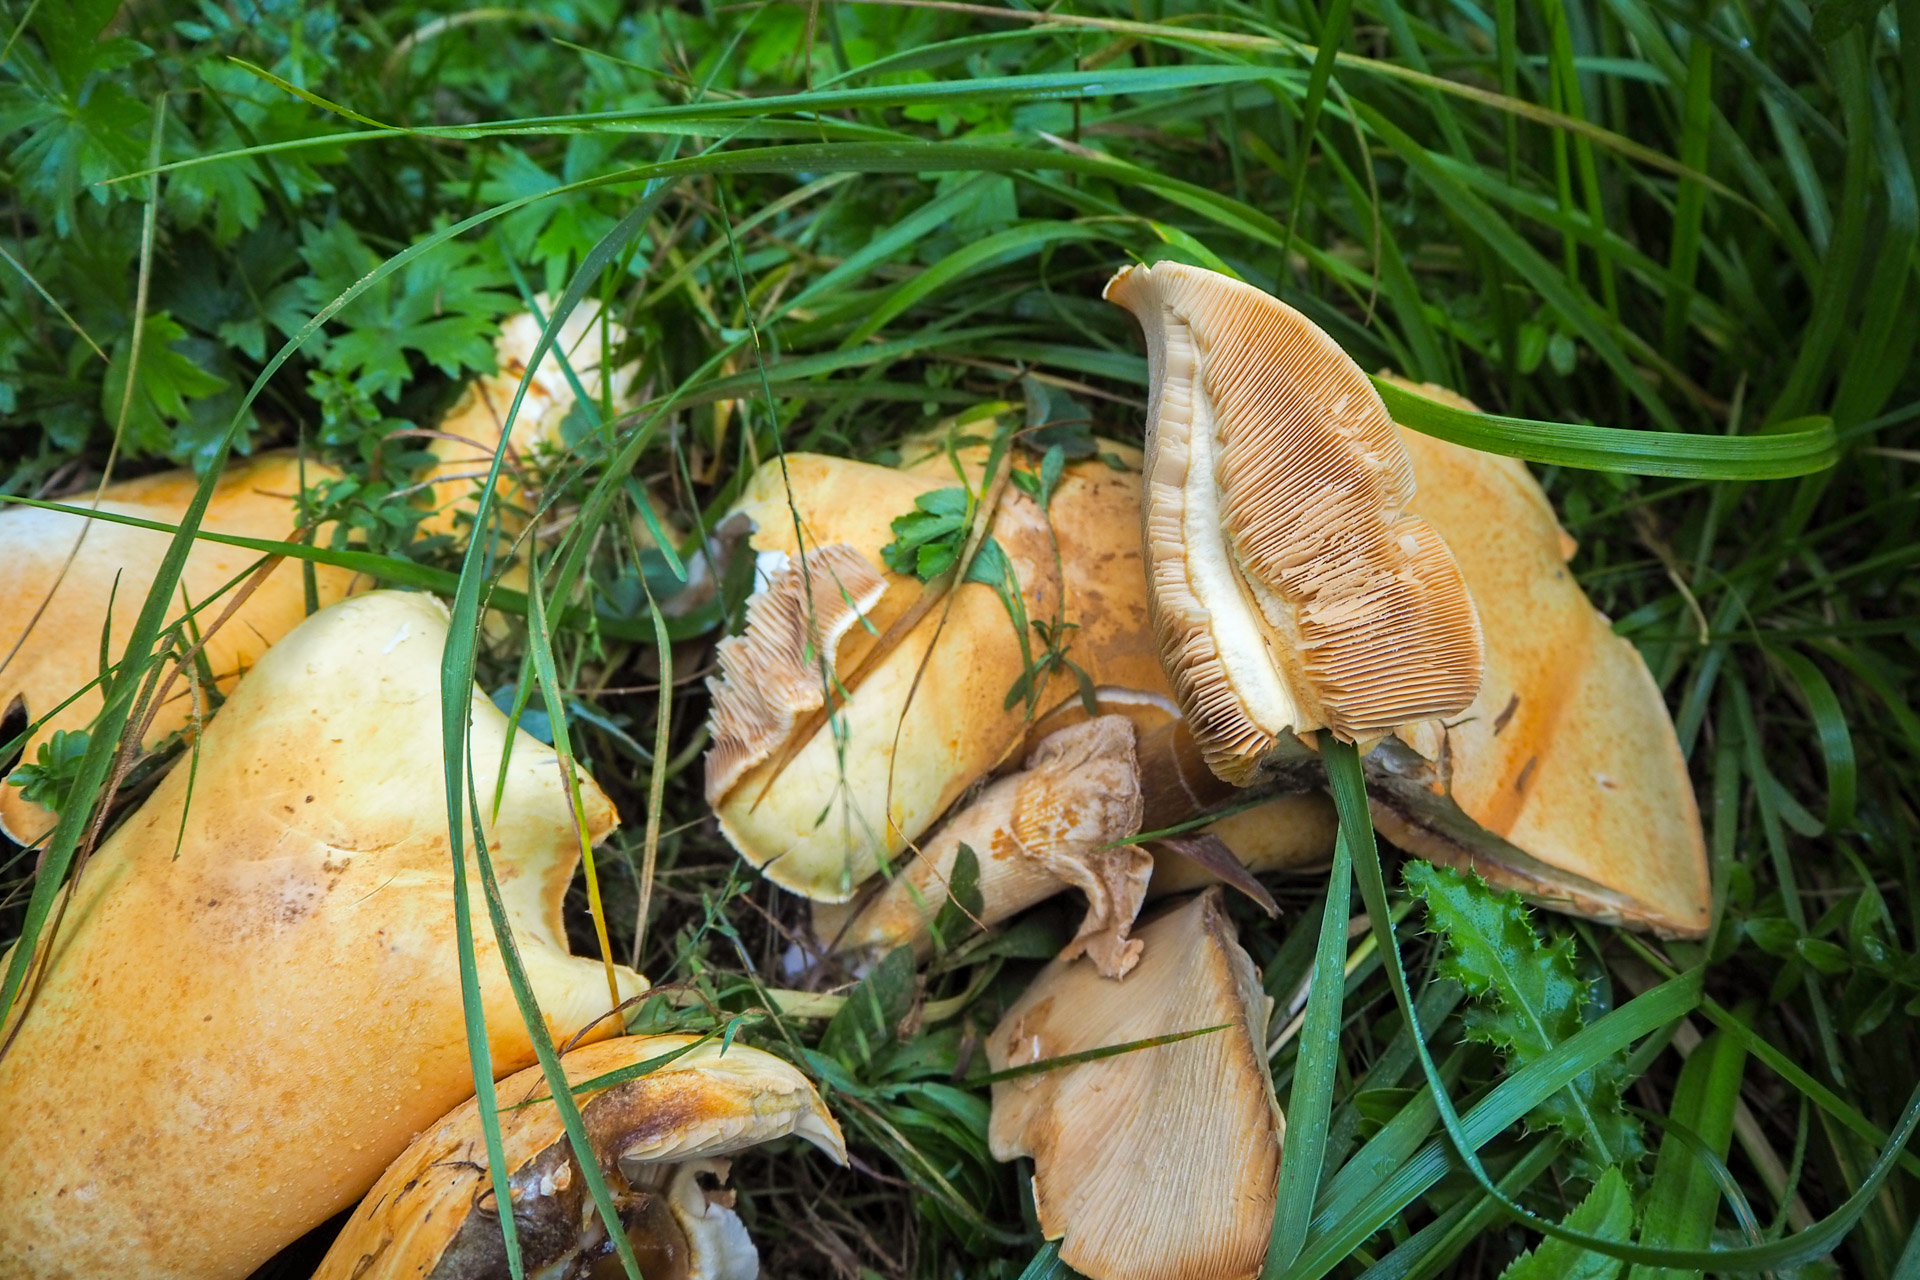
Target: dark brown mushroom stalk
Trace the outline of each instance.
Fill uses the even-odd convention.
[[[578,1086],[683,1050],[680,1056],[634,1077],[580,1090],[574,1096],[600,1173],[645,1280],[755,1280],[761,1273],[757,1250],[734,1209],[727,1156],[790,1136],[812,1143],[837,1163],[847,1163],[842,1132],[810,1083],[791,1065],[755,1048],[671,1035],[630,1037],[577,1048],[561,1058],[568,1080]],[[506,1280],[508,1263],[477,1102],[469,1100],[418,1137],[375,1184],[337,1237],[313,1280]],[[539,1066],[503,1080],[497,1087],[502,1142],[525,1275],[539,1280],[623,1280],[627,1272],[598,1210]]]
[[[1272,1007],[1214,887],[1138,928],[1144,950],[1132,973],[1120,983],[1104,978],[1088,957],[1050,962],[986,1040],[990,1064],[998,1072],[1089,1050],[1210,1028],[1206,1034],[994,1083],[990,1147],[998,1160],[1032,1157],[1034,1203],[1044,1238],[1061,1241],[1060,1258],[1091,1280],[1249,1280],[1261,1268],[1271,1228],[1284,1130],[1266,1059],[1266,1027]]]

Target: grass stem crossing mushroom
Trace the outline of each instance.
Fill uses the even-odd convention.
[[[1214,1027],[1206,1034],[994,1083],[988,1141],[997,1160],[1032,1157],[1034,1203],[1043,1237],[1062,1241],[1060,1257],[1089,1280],[1248,1280],[1260,1270],[1271,1228],[1285,1124],[1275,1099],[1264,1046],[1271,1005],[1224,909],[1222,889],[1213,887],[1138,928],[1144,949],[1138,966],[1120,983],[1102,976],[1088,958],[1054,960],[1038,976],[987,1038],[988,1061],[996,1072],[1088,1050]]]

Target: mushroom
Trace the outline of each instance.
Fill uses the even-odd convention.
[[[962,844],[976,855],[983,906],[976,923],[989,927],[1071,885],[1085,891],[1088,915],[1064,955],[1089,954],[1101,974],[1120,978],[1137,962],[1141,945],[1127,936],[1145,895],[1154,863],[1148,851],[1126,842],[1140,829],[1142,804],[1135,757],[1135,731],[1126,718],[1109,714],[1061,729],[1041,740],[1021,770],[996,780],[939,828],[914,858],[858,908],[817,906],[815,932],[842,950],[883,952],[907,943],[924,959],[932,950],[931,926],[944,902]]]
[[[479,491],[505,436],[509,460],[496,493],[503,508],[517,503],[523,462],[543,448],[557,450],[567,447],[563,425],[578,402],[575,385],[593,402],[609,396],[617,412],[631,406],[630,390],[638,365],[629,363],[605,375],[608,356],[626,340],[625,328],[606,319],[598,302],[586,301],[569,315],[530,381],[510,434],[503,432],[506,417],[544,328],[533,312],[518,313],[505,320],[495,341],[496,372],[470,380],[454,407],[442,419],[428,446],[436,461],[422,482],[431,484],[433,513],[420,523],[422,533],[456,533],[471,525]],[[542,317],[549,315],[550,297],[541,294],[534,299]]]
[[[575,1086],[682,1050],[681,1056],[627,1080],[575,1092],[574,1100],[645,1280],[754,1280],[761,1273],[756,1249],[734,1211],[725,1156],[792,1135],[806,1139],[844,1166],[847,1155],[841,1131],[810,1083],[790,1064],[756,1048],[679,1036],[643,1036],[606,1041],[572,1050],[561,1061]],[[469,1099],[413,1142],[382,1176],[336,1238],[313,1280],[394,1280],[432,1275],[437,1280],[505,1280],[507,1261],[476,1100]],[[621,1280],[626,1274],[593,1201],[540,1069],[533,1066],[498,1085],[501,1134],[525,1274],[555,1280]]]
[[[1566,565],[1576,546],[1559,526],[1548,499],[1524,463],[1406,431],[1402,435],[1421,487],[1414,508],[1446,538],[1479,607],[1486,629],[1486,675],[1478,696],[1461,716],[1406,727],[1368,756],[1375,821],[1393,843],[1432,860],[1476,870],[1489,881],[1561,910],[1675,937],[1699,937],[1709,924],[1710,881],[1695,794],[1662,696],[1639,654],[1588,601]],[[1409,388],[1469,411],[1473,404],[1439,387]]]
[[[1147,337],[1151,382],[1145,470],[1145,526],[1154,630],[1180,703],[1213,771],[1235,785],[1248,785],[1306,757],[1315,730],[1328,729],[1343,740],[1372,740],[1404,724],[1456,713],[1471,703],[1479,684],[1483,655],[1478,618],[1459,571],[1438,533],[1409,511],[1414,474],[1390,417],[1365,375],[1326,334],[1284,303],[1227,276],[1174,262],[1124,268],[1106,285],[1105,297],[1135,313]]]
[[[45,509],[16,507],[0,510],[0,556],[11,602],[0,621],[0,713],[23,712],[27,723],[43,720],[26,741],[21,759],[31,764],[53,733],[87,728],[101,708],[102,694],[88,685],[100,674],[102,644],[116,661],[170,545],[172,535]],[[202,522],[207,531],[269,539],[288,539],[296,529],[301,462],[291,453],[270,453],[232,466],[219,479]],[[206,636],[205,658],[222,691],[305,616],[302,568],[284,561],[254,590],[234,618]],[[188,471],[174,471],[108,486],[97,506],[105,512],[172,524],[184,515],[199,481]],[[182,608],[207,602],[245,573],[257,553],[203,540],[195,544],[184,565],[177,592]],[[0,782],[0,831],[21,844],[32,844],[53,829],[54,812],[23,797],[20,787]],[[153,745],[188,725],[195,712],[195,697],[185,685],[176,685],[171,698],[159,706],[142,745]],[[353,574],[317,564],[314,579],[323,606],[348,594]],[[199,631],[206,633],[226,603],[218,600],[198,618]],[[307,481],[336,474],[308,464]]]
[[[1026,705],[1007,696],[1028,662],[1021,636],[996,592],[980,582],[960,585],[894,638],[887,635],[923,597],[923,584],[880,567],[892,519],[911,511],[920,495],[960,483],[951,468],[899,470],[817,455],[791,454],[753,476],[735,509],[750,524],[762,585],[749,603],[746,630],[719,647],[720,677],[711,680],[713,745],[707,757],[707,795],[728,841],[777,884],[820,901],[839,902],[926,832],[976,782],[1019,754],[1029,727]],[[1052,528],[1062,547],[1058,572],[1046,512],[1011,485],[1002,492],[989,529],[1010,564],[1029,618],[1051,620],[1057,608],[1077,626],[1069,654],[1099,687],[1165,689],[1145,628],[1144,580],[1137,537],[1126,551],[1139,502],[1138,474],[1093,462],[1070,465],[1053,499]],[[1080,699],[1075,678],[1054,670],[1041,691],[1039,714]],[[830,725],[822,714],[828,685],[850,691]],[[965,451],[976,491],[985,449]]]
[[[102,636],[110,659],[117,660],[171,541],[171,535],[44,509],[0,508],[0,554],[13,604],[0,624],[0,717],[23,710],[29,723],[47,717],[25,742],[22,759],[30,764],[55,731],[85,729],[100,709],[100,692],[85,688],[99,673]],[[532,314],[522,313],[505,320],[495,344],[498,372],[474,379],[427,444],[436,461],[421,482],[431,487],[433,512],[421,521],[421,532],[465,535],[475,508],[474,497],[502,440],[502,424],[542,329]],[[273,540],[289,540],[300,523],[300,489],[340,476],[335,469],[277,450],[232,465],[219,479],[202,522],[204,531]],[[275,641],[306,617],[302,567],[282,562],[222,626],[209,630],[227,604],[218,600],[198,618],[208,664],[223,693]],[[577,400],[556,353],[550,350],[532,381],[508,444],[515,456],[560,441],[560,426]],[[109,486],[101,493],[100,510],[172,525],[183,518],[200,480],[189,471],[172,471]],[[200,540],[192,549],[179,582],[183,608],[202,604],[230,585],[258,558],[252,551]],[[599,307],[590,303],[575,310],[557,340],[584,391],[599,395],[604,358]],[[0,833],[29,845],[53,830],[55,815],[0,779]],[[192,691],[181,684],[157,712],[141,744],[150,748],[191,723],[195,706]],[[322,607],[371,584],[347,571],[316,563],[315,582]],[[611,375],[614,403],[624,404],[634,370],[630,364]],[[515,500],[514,470],[503,471],[502,500]],[[621,327],[608,324],[614,346],[625,338]]]
[[[1218,881],[1201,861],[1164,843],[1148,850],[1128,842],[1142,829],[1146,781],[1155,776],[1163,803],[1178,770],[1150,754],[1157,739],[1150,734],[1136,753],[1134,725],[1121,715],[1105,715],[1049,733],[1019,771],[996,780],[941,825],[912,858],[870,894],[847,905],[815,904],[814,933],[835,950],[873,959],[906,944],[923,960],[933,953],[932,925],[949,896],[948,888],[962,843],[975,852],[980,905],[972,923],[988,928],[1072,886],[1085,891],[1089,911],[1065,956],[1087,951],[1105,977],[1123,977],[1139,955],[1139,942],[1128,938],[1131,924],[1145,898],[1198,889]],[[1210,823],[1196,834],[1219,841],[1223,852],[1255,875],[1324,863],[1338,827],[1330,801],[1319,792],[1280,795]],[[1208,806],[1193,800],[1193,813]]]
[[[985,1041],[994,1072],[1080,1052],[1211,1027],[1223,1028],[1189,1038],[994,1083],[988,1143],[997,1160],[1032,1156],[1034,1204],[1044,1238],[1062,1240],[1061,1259],[1091,1280],[1246,1280],[1261,1268],[1271,1228],[1284,1128],[1264,1053],[1270,1002],[1214,887],[1137,929],[1145,948],[1139,964],[1123,982],[1107,981],[1086,958],[1050,962]]]
[[[204,732],[196,769],[176,768],[98,849],[71,885],[0,1069],[0,1180],[11,1190],[0,1224],[0,1276],[42,1278],[96,1275],[207,1280],[243,1277],[292,1240],[352,1203],[413,1137],[473,1092],[459,970],[442,761],[440,669],[448,615],[430,596],[381,591],[350,598],[316,614],[267,651]],[[585,833],[597,841],[617,822],[611,801],[582,776],[578,825],[555,752],[516,730],[502,797],[485,833],[515,945],[554,1039],[614,1033],[610,980],[624,1001],[646,987],[638,973],[568,955],[560,912]],[[534,1056],[483,908],[474,929],[491,1062],[501,1075],[532,1063]],[[510,738],[507,719],[475,689],[469,707],[472,775],[490,790]],[[465,881],[477,909],[482,889],[469,850]]]

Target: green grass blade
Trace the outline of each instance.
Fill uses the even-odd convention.
[[[1683,1269],[1748,1270],[1790,1265],[1821,1256],[1848,1233],[1865,1212],[1896,1165],[1898,1155],[1920,1124],[1920,1085],[1916,1087],[1903,1111],[1901,1124],[1859,1188],[1844,1204],[1812,1228],[1768,1245],[1722,1250],[1648,1248],[1596,1237],[1541,1219],[1503,1195],[1489,1178],[1475,1153],[1492,1133],[1477,1138],[1454,1111],[1423,1040],[1415,1042],[1451,1146],[1483,1193],[1492,1198],[1509,1216],[1541,1233],[1638,1264]],[[1361,833],[1356,869],[1395,999],[1408,1025],[1417,1025],[1387,906],[1385,886],[1366,805],[1364,780],[1355,748],[1326,734],[1320,744],[1343,826]],[[1558,1047],[1562,1050],[1607,1022],[1605,1018]],[[1552,1060],[1551,1053],[1533,1066]]]
[[[1344,835],[1337,843],[1316,948],[1305,1018],[1300,1031],[1298,1058],[1286,1113],[1288,1118],[1285,1153],[1280,1167],[1271,1240],[1261,1280],[1274,1280],[1292,1266],[1304,1243],[1320,1189],[1327,1148],[1327,1133],[1339,1060],[1352,879],[1352,853]]]
[[[1634,474],[1725,480],[1775,479],[1811,474],[1833,466],[1837,458],[1836,439],[1830,419],[1807,419],[1804,426],[1788,422],[1780,432],[1754,436],[1731,436],[1647,431],[1544,422],[1472,413],[1445,405],[1377,378],[1374,383],[1396,423],[1467,447],[1524,458],[1537,463]]]
[[[1722,1196],[1715,1177],[1689,1144],[1671,1129],[1662,1137],[1640,1239],[1646,1245],[1698,1249],[1710,1243]],[[1716,1034],[1696,1048],[1682,1069],[1671,1106],[1671,1119],[1698,1134],[1716,1158],[1724,1160],[1732,1134],[1733,1107],[1738,1097],[1746,1056],[1735,1041]],[[1686,1271],[1636,1265],[1630,1280],[1681,1280]]]

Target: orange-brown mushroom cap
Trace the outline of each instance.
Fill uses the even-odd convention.
[[[1361,369],[1306,317],[1253,287],[1200,268],[1164,262],[1124,268],[1106,286],[1105,297],[1135,313],[1147,339],[1152,386],[1147,431],[1145,526],[1155,629],[1179,699],[1217,774],[1239,785],[1251,784],[1273,758],[1300,754],[1297,736],[1322,727],[1349,741],[1374,737],[1410,722],[1459,711],[1471,701],[1479,684],[1483,656],[1478,619],[1457,567],[1437,533],[1407,510],[1415,492],[1412,470],[1390,417]]]
[[[1474,703],[1458,716],[1406,728],[1367,757],[1377,823],[1392,841],[1427,858],[1477,870],[1490,881],[1575,914],[1681,937],[1700,937],[1709,922],[1711,887],[1696,798],[1665,702],[1637,650],[1588,601],[1567,565],[1575,548],[1525,464],[1407,431],[1402,435],[1421,485],[1414,507],[1447,538],[1486,623],[1486,678]],[[1417,386],[1418,392],[1470,410],[1474,406],[1440,387]]]
[[[1044,1238],[1062,1240],[1061,1258],[1091,1280],[1249,1280],[1261,1267],[1271,1228],[1284,1123],[1275,1100],[1264,1047],[1270,1002],[1214,887],[1138,929],[1145,951],[1133,972],[1121,982],[1103,978],[1087,959],[1057,960],[1046,967],[986,1040],[995,1072],[1073,1053],[1210,1027],[1220,1031],[995,1083],[988,1140],[996,1159],[1034,1158],[1034,1204]]]
[[[852,678],[890,629],[922,599],[923,583],[880,567],[892,520],[911,511],[920,495],[961,483],[942,452],[936,465],[898,469],[798,453],[762,468],[747,485],[735,509],[753,528],[751,547],[764,570],[744,635],[725,644],[721,678],[712,684],[714,745],[707,758],[708,794],[723,834],[774,882],[819,901],[840,902],[923,834],[974,784],[1016,756],[1030,728],[1025,701],[1007,695],[1038,653],[1031,631],[1020,631],[994,587],[964,582],[925,613],[855,683]],[[1053,520],[1013,485],[1004,486],[989,527],[1016,580],[1028,619],[1075,623],[1069,656],[1098,685],[1145,680],[1164,691],[1164,680],[1142,635],[1145,582],[1137,535],[1138,473],[1095,462],[1070,465],[1055,495]],[[1046,672],[1038,713],[1079,698],[1076,678],[1058,667]],[[816,714],[829,687],[853,687],[831,725]],[[979,490],[985,449],[961,449],[969,483]],[[1053,536],[1059,536],[1062,565],[1056,568]]]
[[[0,1276],[45,1280],[112,1275],[125,1280],[238,1280],[305,1232],[352,1203],[414,1136],[472,1093],[456,942],[442,759],[440,666],[447,635],[447,610],[425,595],[377,591],[332,605],[271,647],[204,732],[196,771],[177,766],[93,856],[73,888],[40,985],[0,1071],[0,1182],[9,1190],[0,1222]],[[554,1039],[612,1031],[608,983],[601,964],[568,955],[560,908],[579,855],[578,833],[555,752],[517,731],[497,817],[484,824],[502,898],[531,985]],[[466,870],[492,1061],[502,1075],[534,1060],[480,897],[481,886],[470,848]],[[510,736],[506,717],[476,689],[470,695],[472,766],[485,803]],[[616,823],[612,802],[583,777],[584,826],[598,840]],[[645,989],[639,974],[616,968],[623,998]]]

